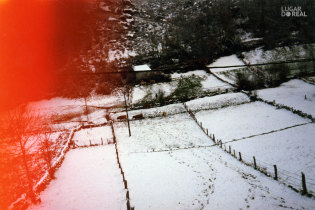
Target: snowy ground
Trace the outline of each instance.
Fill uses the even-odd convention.
[[[175,89],[177,85],[177,81],[173,81],[169,83],[159,83],[142,86],[143,85],[138,85],[133,88],[132,95],[131,100],[132,98],[132,104],[135,104],[139,102],[144,99],[149,100],[156,98],[156,94],[158,94],[160,90],[161,91],[164,93],[164,96],[169,96]]]
[[[269,167],[273,172],[273,164],[278,165],[279,176],[284,176],[289,175],[298,178],[297,183],[300,187],[300,180],[301,172],[304,172],[308,180],[308,190],[315,192],[315,180],[312,178],[315,177],[315,142],[313,138],[315,135],[315,123],[305,125],[273,133],[229,143],[232,147],[232,149],[242,152],[244,158],[245,153],[251,160],[251,157],[255,156],[257,160],[262,161],[265,166],[265,163],[270,163]],[[293,173],[288,175],[287,171]]]
[[[257,209],[261,208],[274,209],[278,208],[311,209],[315,207],[314,200],[304,197],[286,187],[237,161],[217,148],[211,146],[212,142],[200,129],[186,113],[162,118],[148,119],[137,121],[132,121],[131,126],[132,136],[128,138],[128,130],[124,123],[115,123],[115,127],[121,159],[130,191],[131,205],[138,209],[233,209],[250,208]],[[198,148],[202,145],[209,147]]]
[[[174,114],[186,112],[186,110],[182,104],[172,104],[164,106],[153,108],[146,109],[134,110],[128,112],[129,118],[130,119],[131,119],[136,115],[142,114],[144,118],[148,118],[159,117],[163,116],[163,112],[164,113],[167,115],[172,115]],[[126,112],[117,112],[119,113],[110,114],[111,118],[115,120],[117,119],[117,117],[124,115],[126,115]]]
[[[272,50],[266,50],[266,51],[261,48],[257,48],[254,50],[247,52],[241,53],[244,55],[245,59],[249,61],[252,64],[269,62],[274,61],[283,61],[299,59],[304,58],[310,58],[312,57],[311,52],[313,48],[314,51],[315,45],[315,44],[312,44],[308,45],[295,45],[288,47],[289,46],[282,47],[278,47]]]
[[[265,89],[257,91],[258,96],[266,100],[271,101],[275,100],[276,103],[285,105],[296,109],[302,111],[315,117],[315,86],[307,83],[301,80],[294,79],[282,84],[281,86],[274,88]],[[306,100],[305,98],[306,95]]]
[[[95,144],[99,145],[100,144],[104,144],[113,143],[113,139],[111,127],[109,126],[104,126],[102,127],[97,127],[93,128],[83,129],[79,131],[75,132],[73,139],[73,140],[77,146],[88,146],[91,144]]]
[[[41,204],[35,206],[31,206],[30,209],[45,209],[49,210],[62,209],[110,209],[117,210],[126,209],[126,192],[125,192],[121,174],[117,164],[115,153],[115,149],[113,145],[106,145],[108,146],[103,146],[73,150],[68,152],[62,165],[58,170],[56,174],[56,179],[51,182],[46,190],[41,193]]]
[[[212,143],[207,137],[204,133],[200,132],[200,129],[187,113],[182,113],[184,114],[180,114],[164,117],[156,117],[158,118],[139,120],[130,122],[131,132],[132,136],[130,138],[128,135],[128,130],[126,126],[126,122],[115,123],[115,133],[118,140],[119,138],[119,147],[124,153],[133,152],[144,152],[156,150],[165,150],[192,147],[205,146],[212,145]]]
[[[223,94],[210,97],[206,97],[192,100],[187,102],[186,104],[189,108],[190,110],[195,111],[207,109],[216,109],[228,106],[237,105],[244,103],[248,103],[251,101],[250,100],[247,95],[246,95],[242,93],[229,93],[227,94]]]
[[[197,119],[201,122],[205,128],[209,129],[209,133],[213,133],[218,138],[225,142],[250,136],[285,128],[287,127],[310,122],[310,119],[305,119],[286,110],[282,109],[277,109],[270,105],[260,102],[254,102],[236,106],[232,106],[216,110],[209,110],[197,112],[196,115]]]
[[[199,77],[203,78],[202,82],[201,80],[202,87],[204,91],[217,91],[218,89],[223,90],[230,89],[233,87],[219,80],[212,75],[208,73],[204,70],[194,70],[196,71],[191,71],[184,73],[175,73],[171,75],[172,79],[178,79],[182,77],[198,76]]]
[[[244,62],[239,59],[236,55],[232,55],[230,56],[222,57],[218,59],[214,62],[207,66],[211,69],[209,70],[218,77],[225,81],[226,81],[232,84],[235,84],[235,78],[236,72],[246,70],[246,68],[242,67],[238,67],[218,68],[210,68],[212,67],[229,66],[233,66],[244,65]]]
[[[201,83],[203,91],[208,92],[223,91],[229,89],[233,89],[232,86],[219,80],[212,75],[208,73],[204,70],[194,70],[196,71],[191,71],[184,73],[175,73],[171,74],[172,81],[167,83],[166,82],[153,84],[143,85],[138,85],[133,88],[131,99],[131,103],[134,104],[141,102],[143,100],[150,100],[155,99],[157,94],[162,91],[164,93],[164,97],[168,96],[172,94],[176,88],[178,84],[178,80],[182,77],[190,77],[194,76],[198,77],[202,79]]]
[[[244,63],[235,55],[231,55],[229,56],[222,57],[218,59],[214,62],[207,66],[211,69],[211,70],[212,72],[217,73],[223,71],[231,70],[235,69],[239,69],[241,67],[237,67],[221,68],[213,68],[212,70],[211,67],[231,66],[244,65]]]

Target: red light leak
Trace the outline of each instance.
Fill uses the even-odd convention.
[[[86,27],[88,21],[92,21],[89,12],[91,8],[91,1],[82,0],[2,0],[0,2],[0,109],[8,108],[18,103],[41,98],[49,91],[53,90],[56,79],[54,75],[59,67],[72,55],[77,54],[83,44],[80,32]]]
[[[96,24],[90,24],[93,19],[90,15],[92,1],[82,0],[0,0],[0,113],[4,110],[12,108],[20,103],[43,98],[50,91],[54,90],[57,78],[55,75],[57,70],[72,56],[77,55],[80,49],[85,45],[84,40],[89,40],[88,37],[82,35],[82,31]],[[19,168],[19,158],[12,164],[6,161],[6,152],[10,148],[1,142],[0,149],[0,209],[6,209],[6,206],[13,202],[19,194],[26,191],[21,184],[12,193],[10,186],[16,186],[20,181],[21,177],[16,169]],[[4,115],[0,117],[0,124],[2,119]]]

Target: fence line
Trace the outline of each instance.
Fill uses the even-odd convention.
[[[116,157],[118,166],[119,166],[120,171],[123,178],[124,187],[126,191],[126,206],[127,210],[134,210],[135,208],[136,207],[131,207],[130,200],[130,193],[128,187],[128,183],[125,176],[125,172],[123,171],[119,157],[119,154],[117,144],[115,133],[113,125],[113,121],[110,121],[111,129],[112,127],[113,140],[115,147]]]
[[[51,168],[55,171],[56,170],[60,167],[64,159],[66,154],[69,150],[72,145],[72,139],[74,135],[74,133],[82,129],[82,126],[78,126],[77,128],[72,129],[67,141],[63,148],[60,152],[59,155],[53,163]],[[23,209],[27,208],[30,204],[30,202],[27,197],[27,193],[23,193],[23,194],[7,208],[12,209]],[[49,183],[51,180],[50,176],[48,171],[46,171],[42,178],[33,186],[33,189],[35,193],[39,193],[43,191]]]
[[[186,103],[183,104],[187,111],[194,120],[205,134],[214,142],[214,146],[217,146],[230,155],[241,162],[247,165],[252,167],[256,170],[264,174],[269,177],[271,177],[283,184],[287,186],[293,190],[309,197],[315,198],[315,181],[311,178],[306,179],[305,175],[302,171],[300,176],[291,172],[289,172],[283,169],[278,168],[277,165],[270,164],[263,161],[257,160],[255,156],[251,157],[243,154],[239,151],[234,150],[230,144],[227,148],[227,144],[216,138],[214,134],[209,133],[209,130],[203,127],[202,122],[199,122],[193,112],[187,107]],[[310,186],[310,190],[306,189]]]

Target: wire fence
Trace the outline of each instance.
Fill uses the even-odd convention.
[[[128,183],[126,179],[125,172],[123,171],[119,157],[118,149],[117,144],[115,133],[115,132],[112,121],[111,120],[110,125],[112,130],[113,140],[113,141],[115,145],[115,149],[117,161],[117,163],[119,167],[121,174],[123,178],[124,187],[126,191],[126,204],[127,210],[133,210],[136,208],[132,206],[131,207],[130,200],[130,195],[128,187]]]
[[[230,155],[236,159],[262,173],[269,177],[270,177],[287,186],[293,190],[309,197],[315,198],[315,179],[308,177],[307,178],[303,172],[300,174],[291,172],[280,168],[275,164],[271,164],[258,159],[254,155],[253,157],[245,155],[238,151],[232,148],[232,146],[222,142],[220,139],[216,139],[215,135],[210,133],[208,129],[203,126],[202,122],[198,121],[193,112],[187,106],[184,102],[184,106],[187,111],[194,120],[205,134],[214,142],[214,144]]]

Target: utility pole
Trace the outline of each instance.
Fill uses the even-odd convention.
[[[127,120],[129,133],[129,138],[131,136],[131,132],[130,127],[129,119],[127,107],[126,95],[126,91],[124,91],[124,95],[125,105],[126,116]]]

